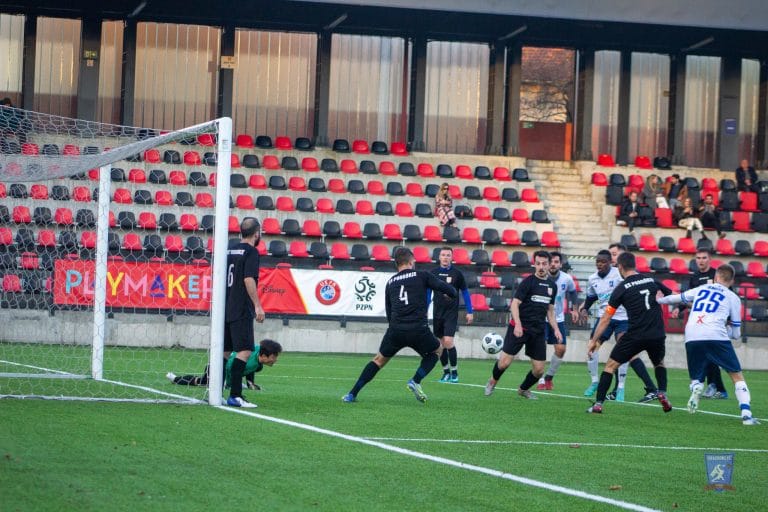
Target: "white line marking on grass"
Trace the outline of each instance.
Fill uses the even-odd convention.
[[[596,443],[575,441],[569,442],[531,441],[499,440],[471,440],[449,439],[417,438],[373,437],[365,437],[365,439],[381,441],[408,442],[444,443],[465,444],[487,444],[510,445],[530,445],[553,446],[564,446],[576,448],[581,447],[616,448],[657,449],[663,450],[680,451],[699,451],[703,450],[718,451],[733,451],[755,453],[768,453],[768,449],[731,448],[715,447],[657,446],[653,445],[622,444],[616,443]]]
[[[524,477],[488,468],[428,454],[391,445],[367,438],[355,436],[302,423],[264,415],[232,407],[220,406],[219,409],[229,412],[236,413],[337,438],[370,446],[412,457],[508,480],[549,491],[563,494],[610,505],[629,510],[645,512],[657,512],[657,510],[648,507],[585,492]]]

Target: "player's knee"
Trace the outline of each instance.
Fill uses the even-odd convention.
[[[566,351],[566,345],[562,344],[558,344],[556,345],[555,346],[555,353],[557,357],[561,358],[565,355]]]
[[[444,336],[442,339],[441,343],[442,345],[445,349],[449,349],[454,348],[455,344],[454,343],[454,337]]]

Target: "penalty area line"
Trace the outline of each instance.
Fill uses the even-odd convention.
[[[615,443],[600,443],[573,441],[569,442],[541,441],[499,440],[471,440],[451,439],[417,438],[375,437],[365,437],[364,439],[380,441],[401,442],[449,443],[458,444],[483,444],[506,445],[562,446],[577,448],[581,447],[647,449],[656,449],[674,451],[728,451],[754,453],[768,453],[768,449],[734,448],[712,447],[677,446],[663,446]]]
[[[602,503],[628,510],[644,512],[658,512],[655,509],[570,488],[524,477],[505,472],[424,453],[388,444],[374,439],[355,436],[311,425],[265,415],[241,409],[224,406],[217,407],[222,410],[308,431],[382,449],[388,451],[440,464],[471,471],[541,489],[587,500]]]

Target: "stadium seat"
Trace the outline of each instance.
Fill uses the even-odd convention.
[[[288,250],[288,255],[292,257],[301,258],[306,258],[310,257],[307,247],[306,242],[299,240],[294,240],[290,242]]]
[[[352,152],[359,154],[370,154],[370,149],[368,143],[364,140],[354,140],[352,144]]]
[[[354,207],[350,199],[337,199],[335,207],[336,213],[347,214],[354,214]]]
[[[546,210],[540,209],[536,209],[531,212],[531,221],[537,223],[549,223],[550,221],[547,214]]]
[[[521,235],[521,244],[525,246],[540,246],[541,242],[536,231],[530,230],[524,230]]]
[[[298,220],[291,218],[287,218],[283,220],[281,228],[282,233],[286,236],[301,236],[302,234],[301,226]]]
[[[254,148],[254,142],[252,136],[245,134],[238,134],[236,137],[236,146],[243,148]]]
[[[741,232],[753,232],[752,226],[750,220],[750,213],[738,211],[731,212],[731,217],[734,230]]]
[[[318,172],[320,169],[316,158],[312,157],[304,157],[301,162],[301,167],[304,171],[309,172]]]
[[[303,177],[297,176],[293,176],[289,178],[288,185],[288,189],[294,191],[307,191],[307,185]]]
[[[196,215],[191,213],[184,213],[180,215],[179,222],[179,226],[181,230],[186,231],[197,231],[199,224]]]
[[[367,200],[360,200],[355,203],[355,212],[359,215],[374,215],[374,208],[371,202]]]
[[[37,244],[39,248],[46,249],[56,248],[56,236],[54,230],[41,229],[37,234]]]
[[[302,232],[304,236],[311,237],[322,237],[322,231],[320,225],[318,221],[313,219],[306,219],[302,224]]]
[[[255,146],[262,149],[269,149],[273,148],[273,145],[271,137],[267,135],[258,135],[255,140]]]
[[[640,251],[655,252],[659,251],[655,238],[652,234],[642,234],[639,241],[638,246]]]
[[[670,270],[667,262],[665,258],[659,257],[653,257],[650,262],[650,266],[651,272],[658,273],[668,273]]]
[[[636,271],[643,273],[650,273],[651,271],[648,261],[645,257],[640,255],[636,255]]]
[[[383,238],[389,240],[399,241],[403,240],[403,236],[399,224],[395,224],[389,223],[384,225],[383,230]]]
[[[295,211],[295,207],[294,205],[293,198],[288,196],[279,196],[276,201],[276,209],[279,211]]]
[[[341,242],[335,242],[331,245],[330,252],[330,256],[332,259],[347,260],[351,259],[348,247],[345,243]]]
[[[457,165],[455,171],[455,177],[459,179],[468,179],[470,180],[474,178],[472,170],[469,166],[465,165]]]
[[[494,250],[491,255],[491,264],[497,267],[510,267],[511,263],[508,252],[504,250]]]
[[[489,208],[485,206],[476,206],[473,211],[473,215],[475,220],[484,221],[489,221],[493,219],[491,212]]]
[[[371,259],[375,261],[383,261],[387,262],[392,260],[389,249],[383,245],[374,245],[371,249]]]
[[[366,223],[363,227],[362,231],[363,237],[372,240],[377,240],[382,238],[382,234],[380,226],[378,223]]]
[[[371,145],[371,152],[375,154],[381,155],[385,155],[389,154],[389,150],[386,143],[382,141],[374,141]]]
[[[440,243],[444,240],[440,228],[434,225],[428,225],[424,227],[423,236],[424,241],[436,243]]]
[[[178,230],[178,225],[175,214],[171,213],[161,213],[158,219],[158,229],[170,231],[174,231]],[[239,232],[239,223],[238,228],[237,232]]]
[[[535,203],[539,202],[539,198],[535,189],[528,188],[522,190],[521,195],[521,200],[524,202],[530,202]]]
[[[622,244],[630,251],[635,251],[639,250],[639,246],[637,240],[634,235],[630,234],[621,235],[620,242]]]
[[[394,176],[398,174],[396,169],[393,163],[389,161],[383,161],[379,163],[379,168],[378,172],[383,175],[390,176]]]
[[[61,225],[71,225],[74,223],[72,211],[69,208],[63,207],[61,208],[57,208],[54,213],[54,223]]]
[[[325,158],[321,160],[320,167],[324,172],[339,172],[338,164],[335,159],[329,158]]]
[[[415,166],[410,162],[404,161],[399,163],[398,168],[398,175],[412,177],[417,176]]]
[[[750,243],[748,240],[737,240],[734,245],[734,249],[736,253],[742,256],[752,256],[754,253]]]
[[[335,209],[333,201],[328,198],[319,198],[316,203],[316,211],[320,213],[335,213]]]
[[[268,249],[267,250],[268,254],[274,257],[284,257],[288,256],[288,250],[286,245],[284,241],[280,240],[271,240],[268,245]]]
[[[688,266],[685,261],[681,258],[671,258],[669,262],[669,271],[674,274],[678,274],[685,275],[689,274],[689,270]]]
[[[424,197],[424,192],[422,187],[420,183],[407,183],[405,191],[407,195],[413,197]]]
[[[448,164],[438,164],[435,173],[438,177],[449,179],[454,177],[453,168]]]
[[[326,244],[322,242],[311,242],[309,248],[309,255],[314,258],[319,259],[327,260],[330,256]]]
[[[751,225],[752,229],[760,233],[768,233],[768,213],[757,212],[752,214]]]
[[[473,185],[469,185],[464,187],[463,196],[464,198],[472,200],[480,200],[482,197],[479,187]]]
[[[138,224],[136,221],[132,212],[120,212],[118,218],[119,224],[122,229],[130,229],[138,225],[141,229],[152,230],[157,229],[157,220],[155,214],[152,212],[145,211],[139,213]]]
[[[435,177],[435,172],[431,164],[427,163],[420,163],[417,167],[417,176],[424,178],[431,178]]]
[[[343,159],[340,163],[340,169],[342,173],[355,174],[359,172],[359,170],[355,161],[350,159]]]
[[[273,190],[287,190],[288,186],[284,177],[279,175],[273,175],[269,177],[268,183],[268,187]]]
[[[262,168],[269,170],[277,170],[281,169],[281,165],[279,159],[274,155],[264,155],[262,159]]]
[[[470,298],[473,310],[477,312],[484,311],[489,311],[490,309],[488,304],[488,300],[483,294],[477,293],[470,294]]]
[[[496,289],[500,289],[502,288],[499,275],[492,271],[484,271],[480,276],[479,281],[479,285],[483,288]]]
[[[32,216],[30,211],[28,207],[24,205],[18,205],[13,208],[12,213],[12,219],[13,223],[18,224],[28,224],[32,222]]]
[[[344,224],[342,232],[344,237],[349,238],[358,239],[363,238],[362,230],[358,222],[353,221],[349,221]]]
[[[164,247],[167,252],[174,253],[181,253],[184,249],[184,245],[181,237],[177,235],[167,235],[164,242]]]
[[[752,261],[747,263],[746,273],[748,277],[757,278],[767,278],[765,266],[762,262],[756,261]]]
[[[500,201],[501,197],[499,191],[496,187],[484,187],[482,196],[484,200],[491,201]]]
[[[154,202],[150,191],[143,189],[137,189],[134,193],[134,200],[133,198],[135,204],[144,205],[149,205],[154,204]]]
[[[494,168],[493,173],[493,179],[497,181],[512,181],[512,176],[509,169],[505,167],[499,166]]]
[[[515,168],[512,175],[514,180],[520,182],[527,182],[531,181],[528,173],[527,169],[523,168]]]
[[[531,221],[527,209],[517,208],[512,211],[512,220],[519,223],[530,223]]]
[[[50,208],[46,207],[35,207],[33,211],[32,216],[33,220],[36,225],[43,226],[49,225],[53,223],[53,219],[52,214]],[[0,213],[0,217],[7,217],[7,215]],[[4,208],[8,208],[6,207],[3,205]],[[2,222],[1,218],[0,222]]]
[[[235,207],[240,209],[247,210],[252,210],[256,208],[254,201],[253,196],[243,194],[237,196],[235,200]]]
[[[395,215],[402,217],[413,217],[414,213],[410,204],[406,202],[398,202],[395,206]]]
[[[541,245],[545,247],[551,247],[556,248],[561,246],[560,242],[557,235],[554,231],[543,231],[541,238]]]
[[[91,192],[89,188],[83,186],[74,187],[72,191],[72,200],[78,202],[89,202],[92,200],[91,196]]]
[[[475,167],[474,172],[474,178],[481,180],[492,180],[492,175],[490,169],[486,166],[481,165]]]
[[[49,196],[47,186],[43,184],[33,184],[30,189],[29,195],[31,199],[40,200],[47,200]]]
[[[275,148],[281,150],[289,150],[293,149],[292,142],[290,138],[285,136],[277,136],[275,140]]]
[[[391,142],[390,147],[390,152],[395,155],[402,156],[408,156],[408,152],[406,144],[402,142]]]
[[[591,176],[591,181],[592,185],[597,186],[607,186],[608,182],[607,178],[605,174],[601,172],[593,172]]]
[[[757,212],[761,210],[758,206],[758,194],[754,192],[749,192],[743,191],[739,193],[740,207],[741,211],[752,212]]]
[[[735,255],[736,253],[732,244],[728,239],[722,238],[724,239],[717,239],[715,247],[715,252],[720,255]]]

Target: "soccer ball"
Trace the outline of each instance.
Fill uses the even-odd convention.
[[[482,347],[485,352],[489,354],[495,354],[499,353],[502,349],[504,341],[502,336],[496,333],[490,332],[485,335],[482,339]]]

